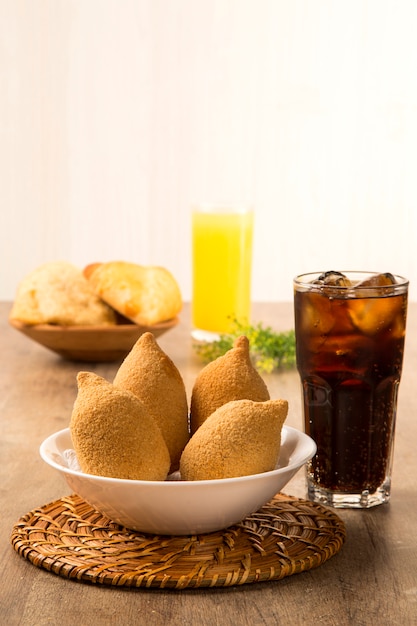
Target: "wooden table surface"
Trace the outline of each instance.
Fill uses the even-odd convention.
[[[338,510],[337,514],[346,523],[347,539],[340,552],[319,567],[278,581],[223,588],[178,591],[110,588],[71,581],[34,566],[15,551],[10,542],[11,530],[20,517],[33,509],[70,493],[62,477],[42,461],[39,455],[39,444],[50,434],[68,426],[76,391],[75,375],[80,369],[88,369],[112,380],[118,364],[84,364],[67,362],[22,335],[8,325],[9,303],[0,303],[1,370],[0,376],[0,623],[9,626],[72,626],[145,624],[149,626],[220,625],[240,626],[321,624],[342,626],[346,625],[405,626],[417,623],[417,306],[410,303],[403,375],[400,387],[391,503],[366,511]],[[189,393],[197,373],[202,366],[192,348],[189,320],[189,307],[185,305],[180,325],[158,340],[162,348],[174,361],[181,373]],[[296,370],[264,377],[272,396],[289,399],[290,407],[287,424],[302,429],[300,384]],[[292,304],[288,303],[254,305],[254,321],[263,321],[278,330],[293,328]],[[306,498],[304,473],[302,469],[285,488],[284,493]]]

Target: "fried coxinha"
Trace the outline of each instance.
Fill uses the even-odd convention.
[[[151,333],[147,332],[140,337],[119,368],[113,381],[114,385],[130,391],[140,399],[149,413],[156,421],[162,433],[171,457],[171,471],[178,469],[181,453],[189,439],[188,420],[188,404],[185,386],[182,378],[177,368],[170,358],[160,347]]]
[[[169,472],[170,464],[170,456],[160,430],[155,421],[141,401],[133,393],[116,387],[95,373],[89,372],[79,372],[77,376],[78,394],[74,404],[70,426],[72,440],[82,472],[97,475],[127,479],[150,480],[164,480]]]
[[[77,377],[78,391],[71,417],[70,428],[74,447],[82,471],[103,476],[144,480],[165,480],[170,472],[180,467],[181,478],[185,480],[206,480],[254,474],[274,469],[279,456],[281,431],[288,412],[288,401],[271,399],[265,383],[250,363],[248,339],[244,336],[237,338],[232,349],[202,369],[193,386],[189,412],[184,382],[176,366],[160,347],[151,333],[145,333],[139,339],[118,370],[112,383],[91,372],[80,372]]]
[[[229,401],[210,415],[192,437],[185,448],[181,457],[180,470],[182,478],[186,480],[205,480],[229,478],[259,473],[275,469],[279,454],[281,430],[288,411],[288,402],[279,399],[262,402],[247,400]]]
[[[234,400],[247,399],[260,402],[271,399],[265,382],[253,366],[250,357],[249,342],[246,336],[240,336],[235,340],[233,348],[204,367],[196,378],[192,391],[190,411],[190,421],[191,433],[195,433],[203,423],[216,409],[230,401]]]

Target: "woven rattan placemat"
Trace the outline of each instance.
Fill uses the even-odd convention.
[[[276,580],[317,567],[339,551],[345,541],[345,526],[333,511],[308,501],[280,494],[257,512],[249,516],[241,523],[219,532],[186,537],[142,534],[117,525],[99,513],[77,495],[72,495],[33,510],[21,518],[13,528],[11,537],[12,545],[19,554],[35,565],[68,579],[114,586],[176,589],[227,586]]]

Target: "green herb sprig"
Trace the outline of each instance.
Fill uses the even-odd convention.
[[[256,369],[263,373],[270,373],[276,370],[288,369],[295,366],[295,335],[294,330],[277,333],[270,327],[259,323],[255,325],[238,323],[235,319],[231,332],[219,335],[219,339],[211,342],[195,343],[194,348],[204,363],[208,363],[223,355],[233,347],[234,340],[239,336],[246,335],[249,341],[251,358]]]

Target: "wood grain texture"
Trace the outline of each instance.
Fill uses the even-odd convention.
[[[67,426],[76,391],[75,376],[83,364],[66,362],[9,327],[6,319],[11,304],[1,303],[0,308],[0,332],[3,364],[0,370],[0,486],[1,511],[0,522],[0,604],[2,621],[11,626],[84,625],[123,626],[140,621],[151,626],[174,625],[241,626],[295,626],[320,623],[329,626],[412,626],[415,622],[417,599],[415,568],[417,545],[415,526],[417,499],[415,442],[417,438],[415,375],[417,367],[417,305],[410,305],[403,377],[401,381],[395,449],[392,498],[390,504],[366,511],[338,511],[347,531],[346,542],[340,552],[318,568],[278,581],[224,589],[185,590],[178,593],[170,590],[129,590],[106,588],[70,581],[35,567],[17,554],[10,542],[12,527],[27,511],[69,494],[66,485],[40,458],[37,447],[51,433]],[[192,350],[189,329],[189,310],[188,305],[181,316],[180,324],[160,338],[160,344],[182,373],[188,392],[201,365]],[[291,408],[287,424],[301,428],[299,380],[295,371],[268,376],[267,382],[273,396],[289,398]],[[280,329],[287,330],[292,322],[292,304],[255,305],[255,316]],[[305,494],[304,477],[301,471],[287,486],[286,493],[303,498]],[[117,364],[98,364],[92,366],[95,372],[111,380]]]

